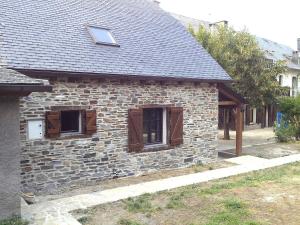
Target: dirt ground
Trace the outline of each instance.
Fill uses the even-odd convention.
[[[290,165],[281,167],[252,173],[247,175],[234,177],[199,185],[195,185],[156,194],[142,196],[138,198],[126,200],[104,205],[81,211],[77,211],[72,214],[77,218],[81,218],[82,224],[93,225],[223,225],[257,225],[261,224],[278,225],[300,225],[300,163]]]
[[[182,168],[162,170],[154,172],[145,173],[138,176],[127,177],[110,180],[103,181],[96,185],[87,186],[83,185],[83,187],[75,188],[62,193],[49,195],[40,196],[36,196],[36,201],[39,202],[47,201],[76,195],[83,194],[100,191],[113,188],[130,185],[162,179],[167,178],[195,173],[221,168],[223,168],[236,165],[222,160],[218,161],[213,163],[205,164],[201,164],[193,166],[186,168]]]

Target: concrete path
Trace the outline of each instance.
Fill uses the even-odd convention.
[[[243,133],[243,148],[256,146],[270,144],[270,143],[274,143],[276,142],[275,135],[273,131],[273,128],[267,128],[263,129],[245,130]],[[230,134],[231,140],[223,140],[224,132],[225,131],[219,130],[218,139],[218,143],[217,150],[220,151],[230,150],[235,149],[235,131],[230,131]]]
[[[135,197],[147,193],[154,193],[159,191],[163,191],[189,185],[196,184],[227,177],[264,169],[283,165],[295,162],[300,161],[300,154],[293,155],[269,160],[255,157],[248,157],[243,156],[235,159],[235,163],[241,164],[240,165],[197,173],[148,182],[107,190],[60,199],[22,207],[22,217],[30,221],[32,225],[81,225],[69,212],[74,210],[87,208],[103,204],[117,201],[131,197]]]

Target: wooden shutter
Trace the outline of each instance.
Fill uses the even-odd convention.
[[[144,146],[143,141],[143,110],[141,109],[129,109],[128,116],[128,144],[129,152],[141,152]]]
[[[169,113],[170,131],[169,129],[170,135],[170,145],[172,146],[176,146],[182,144],[183,144],[183,108],[181,107],[172,107],[170,108],[169,109]]]
[[[83,123],[85,127],[85,132],[83,133],[90,135],[96,133],[97,129],[96,112],[96,110],[88,110],[84,112],[83,113]]]
[[[52,138],[59,137],[60,133],[61,126],[60,119],[60,112],[58,111],[48,111],[50,112],[46,112],[46,127],[45,132],[46,130],[46,136],[50,138]]]

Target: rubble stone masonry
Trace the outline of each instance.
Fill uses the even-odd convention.
[[[65,190],[82,185],[94,184],[102,180],[120,177],[138,175],[142,173],[162,169],[184,167],[199,163],[209,162],[217,158],[216,146],[217,134],[218,102],[218,93],[216,85],[201,83],[170,81],[166,82],[154,81],[137,81],[114,79],[79,79],[63,78],[51,78],[50,82],[53,86],[53,93],[35,93],[21,100],[21,141],[22,151],[21,164],[22,186],[23,191],[32,191],[36,193],[55,193],[60,190]],[[184,108],[184,144],[172,149],[158,151],[138,153],[128,153],[127,142],[127,125],[128,109],[138,107],[147,104],[173,104]],[[40,140],[27,140],[27,120],[45,119],[45,112],[52,110],[54,106],[74,106],[84,109],[95,109],[97,113],[97,133],[91,136],[84,136],[50,139],[45,137]]]

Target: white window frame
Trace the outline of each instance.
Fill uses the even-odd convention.
[[[75,111],[79,112],[78,119],[79,124],[78,129],[78,131],[76,132],[60,132],[61,136],[68,136],[82,134],[82,111],[80,110],[63,110],[59,113],[61,113],[65,111]],[[62,127],[62,121],[60,121],[61,125]]]

